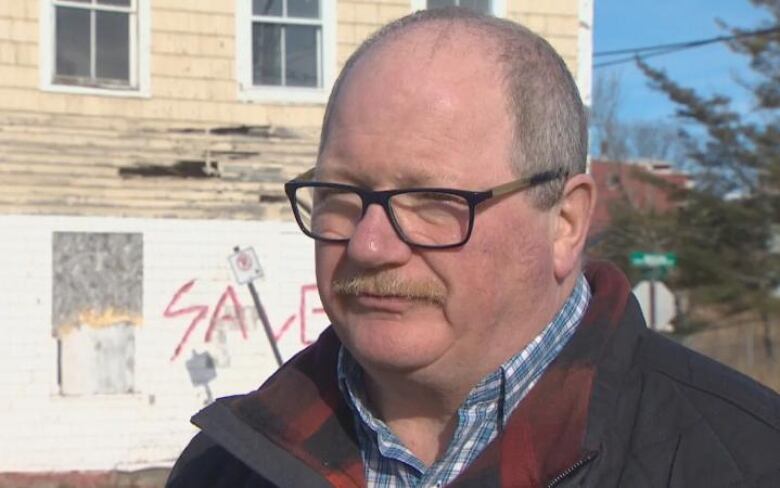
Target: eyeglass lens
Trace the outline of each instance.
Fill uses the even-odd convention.
[[[390,210],[395,221],[396,230],[410,243],[431,246],[443,246],[457,244],[467,236],[470,219],[470,206],[468,200],[462,196],[445,192],[413,191],[393,195],[389,200]],[[303,225],[316,238],[335,240],[345,240],[351,238],[362,216],[363,210],[362,198],[359,193],[348,189],[319,186],[297,188],[296,200]]]

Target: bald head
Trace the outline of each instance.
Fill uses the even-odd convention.
[[[571,174],[584,172],[587,152],[586,119],[575,83],[562,60],[547,42],[524,27],[506,20],[481,15],[465,9],[452,8],[421,11],[388,24],[361,45],[348,60],[336,82],[327,105],[322,131],[320,153],[327,142],[333,115],[346,107],[341,107],[344,93],[350,90],[356,79],[372,78],[385,90],[380,94],[384,98],[405,89],[420,91],[431,87],[430,109],[447,102],[436,98],[435,87],[443,82],[477,86],[475,93],[487,94],[499,88],[502,101],[484,110],[500,110],[505,113],[511,124],[507,162],[518,176],[551,169],[564,168]],[[549,207],[558,199],[563,183],[559,180],[534,189],[534,197],[540,207]],[[425,110],[408,114],[415,117],[444,116],[442,112]],[[483,61],[466,70],[453,69],[453,65],[461,65],[469,59]],[[383,66],[389,69],[403,72],[382,71]],[[478,95],[476,102],[485,101]],[[362,103],[373,103],[369,98]]]

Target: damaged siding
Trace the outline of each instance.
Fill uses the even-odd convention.
[[[172,218],[222,218],[246,220],[268,218],[291,218],[281,184],[312,165],[316,157],[316,131],[284,129],[265,126],[199,127],[180,127],[166,128],[119,120],[107,123],[82,115],[6,114],[0,112],[0,213],[15,214],[89,215]]]
[[[0,214],[75,215],[204,219],[292,219],[280,184],[311,166],[315,160],[324,103],[249,103],[240,101],[236,70],[236,4],[245,0],[222,2],[171,0],[149,2],[150,14],[139,21],[150,23],[151,39],[148,46],[139,44],[138,49],[149,51],[150,85],[148,96],[124,97],[52,92],[39,83],[40,63],[47,62],[40,43],[47,25],[42,19],[51,5],[49,0],[0,3],[0,168]],[[336,16],[336,66],[337,70],[360,43],[383,24],[411,12],[411,0],[322,0]],[[575,72],[577,64],[578,0],[506,0],[507,17],[522,22],[551,41]]]
[[[196,430],[187,422],[191,414],[216,397],[254,390],[277,366],[247,288],[235,285],[225,260],[235,245],[254,246],[267,276],[256,283],[283,358],[289,358],[316,339],[329,322],[318,297],[313,261],[313,242],[297,229],[283,191],[284,182],[311,167],[316,159],[324,103],[248,103],[238,99],[235,2],[203,0],[137,0],[149,8],[149,52],[149,89],[135,94],[64,93],[49,89],[39,78],[44,54],[42,9],[51,6],[49,0],[0,1],[0,194],[0,334],[0,433],[0,472],[128,471],[155,466],[170,466]],[[335,60],[337,70],[360,43],[383,24],[411,12],[409,0],[330,0],[337,19]],[[549,38],[573,69],[576,64],[577,0],[506,0],[506,14]]]

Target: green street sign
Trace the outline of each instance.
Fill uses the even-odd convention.
[[[676,266],[677,258],[676,254],[672,253],[653,253],[643,252],[632,252],[629,256],[631,265],[636,267],[655,268],[672,268]]]

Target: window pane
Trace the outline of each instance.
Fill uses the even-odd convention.
[[[283,16],[283,0],[253,0],[252,11],[253,15],[278,16]]]
[[[288,0],[288,11],[287,16],[290,17],[319,18],[319,0]]]
[[[61,7],[56,7],[56,65],[55,70],[57,75],[70,76],[90,77],[90,10]]]
[[[319,28],[311,26],[285,26],[286,70],[286,86],[314,87],[318,86],[317,47],[317,40]]]
[[[460,5],[467,8],[474,10],[481,13],[488,14],[492,13],[490,0],[460,0]]]
[[[106,5],[119,6],[130,7],[131,5],[131,0],[98,0],[97,3],[99,4]]]
[[[451,6],[459,6],[471,9],[481,13],[490,14],[492,13],[491,0],[428,0],[427,5],[429,9],[440,8]]]
[[[129,14],[124,13],[96,11],[96,74],[97,78],[122,80],[129,81]]]
[[[456,0],[428,0],[427,5],[429,9],[440,8],[457,5]]]
[[[253,84],[258,85],[281,85],[281,34],[282,28],[278,25],[254,23],[252,35],[253,77]]]

